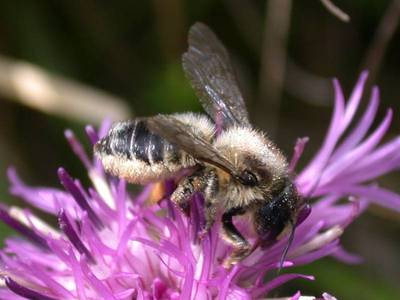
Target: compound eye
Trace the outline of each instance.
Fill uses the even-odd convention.
[[[258,182],[257,177],[251,172],[247,170],[245,170],[241,175],[240,179],[242,184],[248,186],[255,186]]]

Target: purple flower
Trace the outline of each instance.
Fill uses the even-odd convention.
[[[298,278],[313,280],[313,276],[288,273],[277,274],[281,257],[287,242],[287,236],[267,249],[255,248],[251,255],[229,270],[222,267],[221,263],[232,251],[219,237],[219,223],[215,224],[207,236],[200,241],[198,235],[204,221],[202,217],[203,200],[200,195],[193,196],[191,218],[186,218],[169,201],[168,196],[157,204],[149,204],[148,199],[154,185],[148,185],[134,197],[127,191],[125,182],[105,175],[99,161],[90,159],[71,131],[66,131],[66,138],[88,171],[93,187],[86,188],[63,168],[58,169],[58,176],[64,189],[31,187],[23,183],[11,167],[8,174],[11,184],[11,193],[37,208],[54,216],[59,227],[47,224],[27,209],[0,206],[0,219],[18,232],[23,238],[9,237],[1,251],[1,274],[4,284],[0,291],[0,299],[104,299],[108,300],[149,299],[255,299],[267,297],[272,290],[290,280]],[[283,266],[285,270],[291,267],[310,263],[324,256],[333,256],[347,263],[357,263],[361,259],[341,248],[339,239],[347,226],[372,202],[400,212],[400,196],[377,186],[374,179],[400,167],[400,136],[384,144],[380,143],[391,121],[392,111],[388,110],[386,117],[372,133],[367,134],[374,120],[379,100],[378,88],[374,88],[368,107],[351,131],[347,134],[348,129],[359,106],[367,74],[363,73],[348,101],[345,101],[338,81],[334,79],[335,95],[335,107],[329,130],[322,147],[305,169],[297,175],[296,182],[301,195],[312,198],[312,209],[302,210],[294,239]],[[308,139],[298,139],[290,166],[293,171]],[[92,127],[87,127],[86,132],[92,144],[105,134],[109,124],[104,124],[97,135]],[[238,219],[238,225],[252,243],[256,244],[256,236],[249,229],[247,221]],[[173,185],[166,181],[167,194],[172,192]],[[299,292],[289,299],[305,299]],[[322,299],[335,299],[325,292]],[[273,278],[265,283],[265,274]],[[338,202],[346,198],[348,202]]]

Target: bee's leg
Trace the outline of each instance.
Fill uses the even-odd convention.
[[[190,206],[189,201],[192,195],[196,192],[202,189],[204,185],[204,169],[200,169],[193,174],[185,178],[178,186],[171,196],[171,200],[187,215],[191,214],[190,213]]]
[[[225,241],[229,243],[233,246],[233,250],[230,256],[222,263],[225,268],[229,268],[233,265],[240,261],[248,255],[251,251],[251,247],[247,240],[244,238],[234,225],[232,221],[233,216],[238,215],[245,213],[245,209],[240,207],[236,207],[229,210],[223,214],[222,219],[222,223],[223,237]]]
[[[200,235],[200,239],[210,230],[214,223],[216,218],[217,212],[217,202],[218,182],[218,178],[215,171],[211,170],[205,177],[206,178],[204,186],[202,191],[205,200],[204,209],[205,224],[203,229]]]

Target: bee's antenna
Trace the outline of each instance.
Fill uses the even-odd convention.
[[[281,257],[278,270],[278,274],[279,274],[282,268],[287,255],[290,247],[294,239],[294,237],[296,226],[293,222],[293,220],[290,220],[291,230],[286,247],[285,248]]]
[[[295,225],[293,221],[294,220],[290,220],[291,230],[286,247],[285,248],[281,257],[278,270],[278,274],[279,274],[282,268],[287,255],[290,247],[293,241],[296,227],[297,223]],[[308,206],[309,199],[318,187],[321,177],[320,175],[319,177],[308,193],[303,199],[305,200],[305,205]]]

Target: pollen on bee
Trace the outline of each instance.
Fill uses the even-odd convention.
[[[163,181],[160,181],[153,183],[153,186],[149,195],[148,200],[148,204],[151,205],[155,204],[162,200],[165,196],[166,195],[166,191],[165,182]]]
[[[225,171],[221,169],[217,169],[217,175],[219,179],[220,183],[225,183],[225,184],[230,181],[231,177],[231,175]]]

